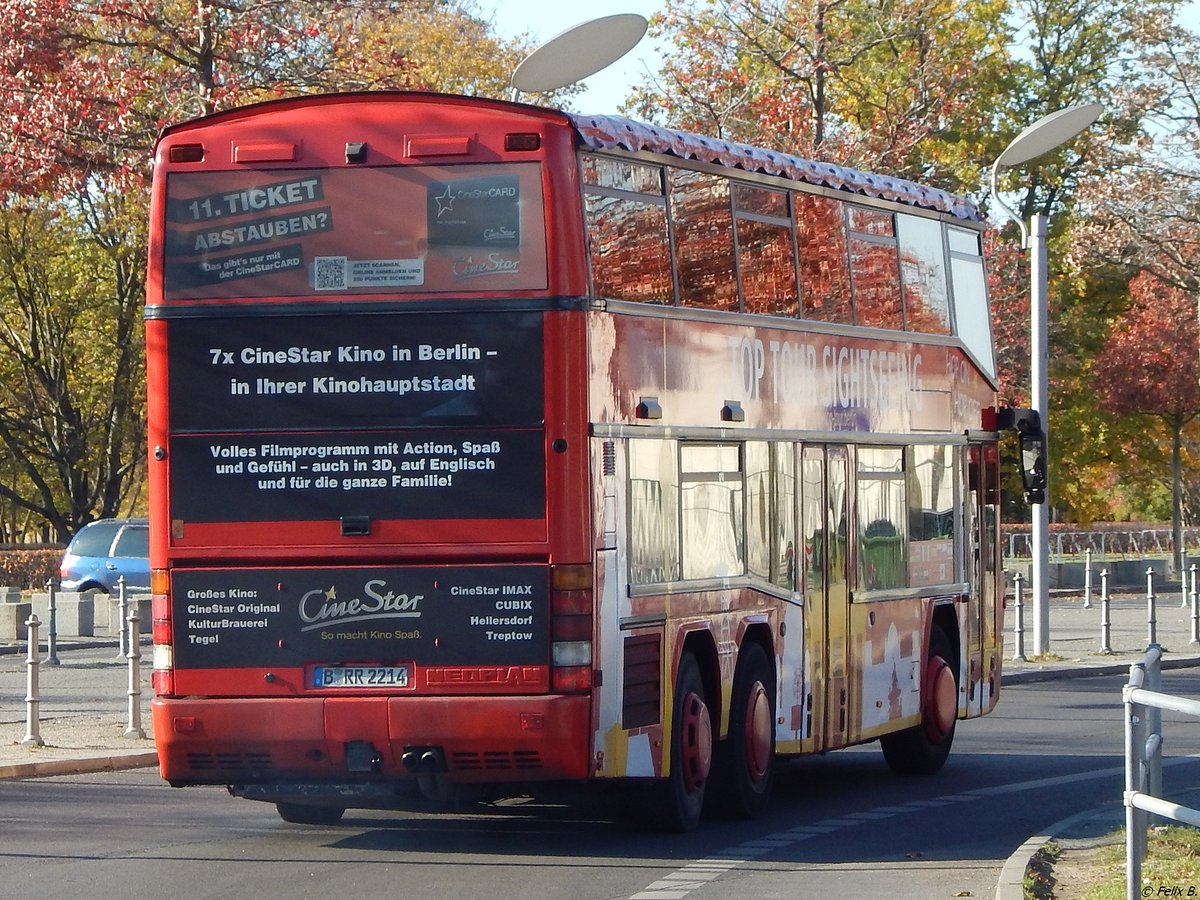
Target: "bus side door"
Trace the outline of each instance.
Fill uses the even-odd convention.
[[[820,750],[844,746],[847,741],[850,681],[848,668],[850,645],[849,627],[850,597],[848,578],[849,547],[848,492],[848,452],[845,446],[805,445],[801,452],[802,483],[801,514],[804,583],[807,609],[807,649],[813,749]]]
[[[999,484],[998,451],[994,443],[968,444],[967,501],[964,505],[964,527],[968,552],[966,564],[970,598],[966,642],[963,655],[968,662],[966,675],[968,715],[982,715],[993,707],[997,698],[1002,657],[1003,609],[997,590],[999,543],[997,527],[999,511]]]

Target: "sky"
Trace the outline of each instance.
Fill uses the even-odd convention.
[[[664,8],[663,0],[593,0],[577,6],[569,0],[479,0],[479,6],[485,18],[491,17],[500,36],[510,38],[526,32],[532,36],[535,44],[540,44],[585,20],[623,13],[638,13],[647,18]],[[653,72],[657,69],[656,56],[651,39],[647,36],[629,53],[602,71],[584,80],[585,92],[572,100],[573,107],[585,114],[617,114],[619,104],[624,101],[632,84],[643,80],[646,71]]]

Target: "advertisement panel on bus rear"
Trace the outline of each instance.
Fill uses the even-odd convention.
[[[490,163],[485,165],[356,167],[344,169],[260,170],[173,172],[168,176],[163,241],[163,294],[165,300],[389,294],[423,292],[538,290],[547,286],[546,241],[540,167],[535,163]]]
[[[484,313],[375,313],[328,315],[275,315],[178,318],[169,321],[168,366],[171,433],[326,429],[339,424],[362,429],[437,425],[527,427],[543,424],[542,318],[540,313],[492,312]]]
[[[538,313],[490,313],[486,315],[454,313],[179,318],[169,321],[168,362],[172,519],[191,523],[335,520],[350,516],[397,520],[432,519],[537,519],[545,514],[542,318]]]
[[[379,667],[462,665],[546,665],[548,652],[548,592],[545,566],[493,566],[176,570],[172,587],[175,660],[176,668],[296,667],[313,664],[376,663]]]

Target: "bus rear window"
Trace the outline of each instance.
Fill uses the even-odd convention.
[[[236,171],[171,173],[168,177],[164,247],[164,300],[229,299],[247,297],[526,290],[546,289],[546,242],[540,169],[537,163],[512,164]]]

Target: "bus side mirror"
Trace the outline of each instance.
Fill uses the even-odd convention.
[[[1021,471],[1025,497],[1030,504],[1045,503],[1046,482],[1046,440],[1044,434],[1021,432],[1020,439]]]

